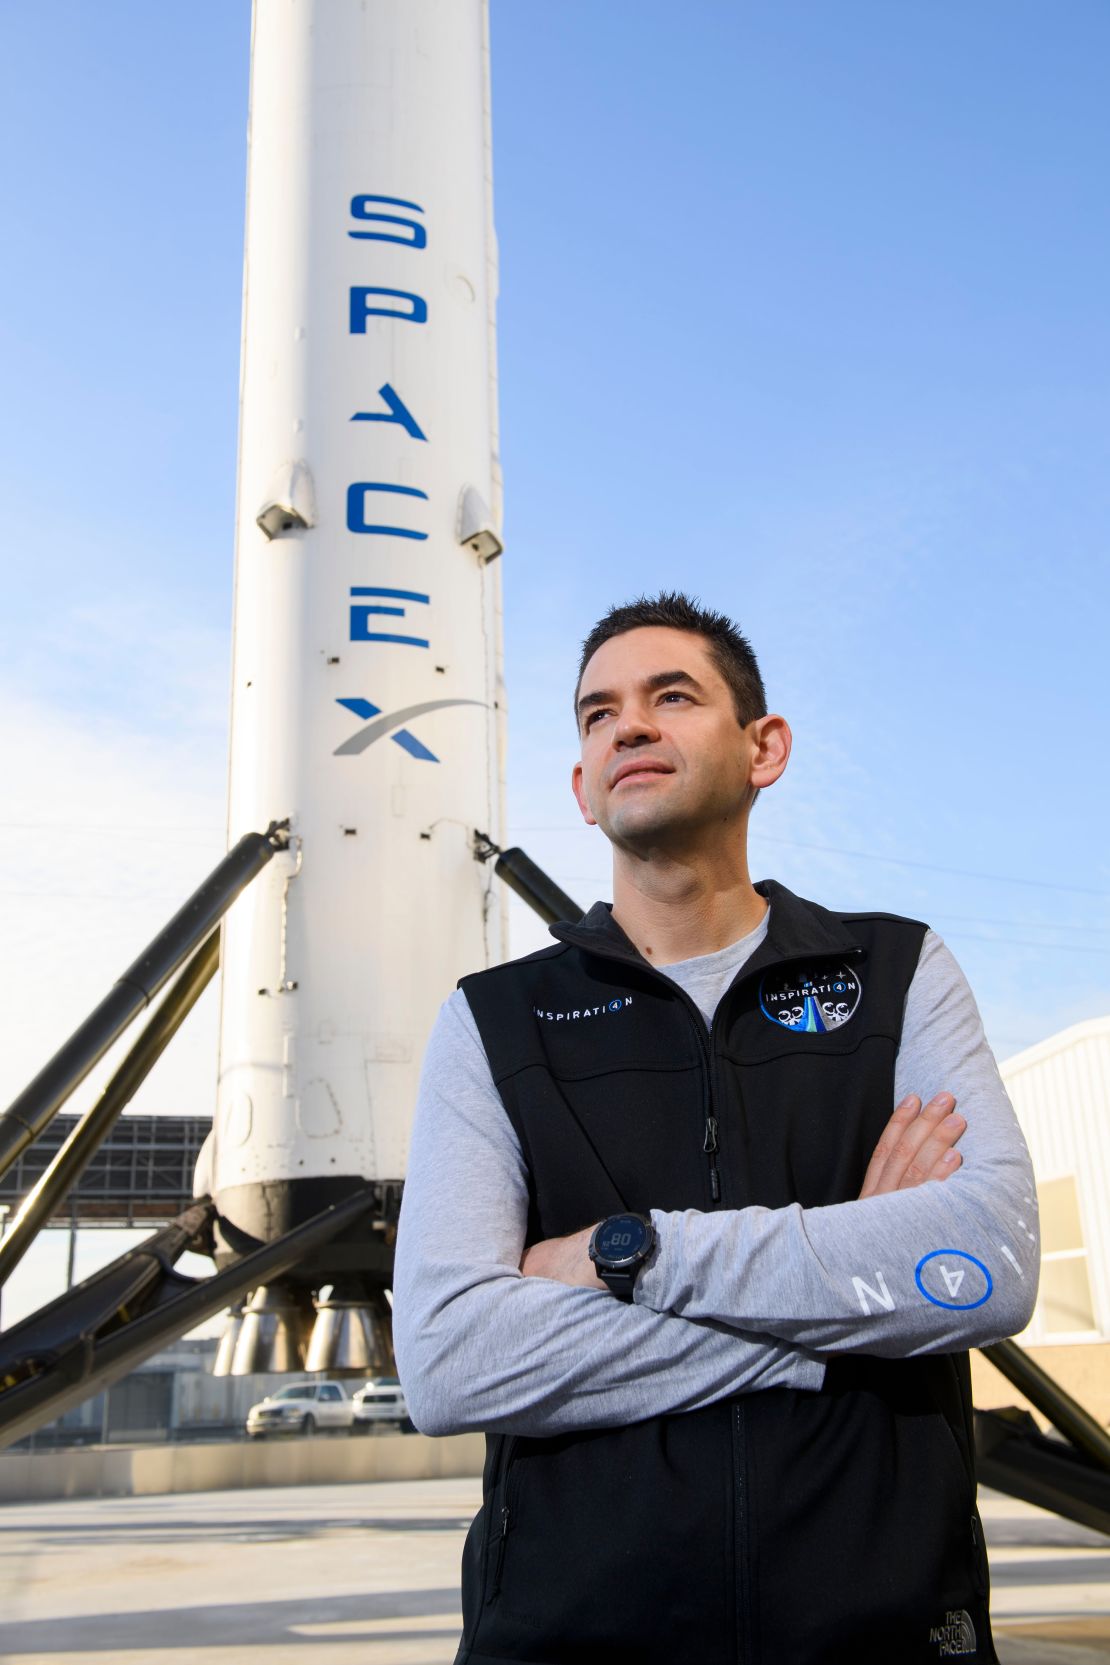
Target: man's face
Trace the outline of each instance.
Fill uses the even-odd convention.
[[[750,800],[752,765],[757,746],[750,732],[740,726],[729,687],[713,663],[704,637],[665,627],[641,627],[612,638],[598,649],[585,667],[577,697],[582,760],[574,769],[572,786],[586,822],[599,825],[611,842],[631,848],[686,844],[703,830],[720,829],[723,822],[738,823]]]

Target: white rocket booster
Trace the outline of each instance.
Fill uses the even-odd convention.
[[[487,15],[483,0],[255,0],[250,94],[228,838],[288,817],[291,842],[235,905],[223,928],[218,1102],[205,1182],[219,1202],[221,1255],[272,1238],[368,1180],[401,1181],[423,1047],[439,1003],[464,971],[504,957],[505,906],[472,851],[475,828],[501,833],[503,733],[495,339],[496,251],[492,224]]]

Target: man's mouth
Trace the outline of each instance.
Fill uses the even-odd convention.
[[[643,764],[621,770],[613,780],[610,790],[616,789],[619,785],[641,783],[673,772],[670,768],[660,765]]]

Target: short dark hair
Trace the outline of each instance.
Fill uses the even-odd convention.
[[[768,713],[763,679],[750,643],[731,619],[678,591],[664,591],[653,597],[642,596],[633,602],[611,608],[593,627],[583,642],[574,697],[576,724],[578,717],[577,703],[585,668],[597,649],[615,636],[643,627],[664,627],[693,633],[705,638],[712,661],[729,687],[740,727]]]

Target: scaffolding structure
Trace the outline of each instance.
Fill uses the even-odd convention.
[[[211,1127],[211,1118],[172,1115],[126,1114],[118,1120],[94,1154],[68,1197],[60,1199],[48,1224],[58,1227],[115,1228],[167,1223],[177,1217],[192,1201],[194,1172],[201,1147]],[[0,1179],[0,1210],[7,1206],[9,1219],[14,1217],[81,1118],[60,1112]]]

